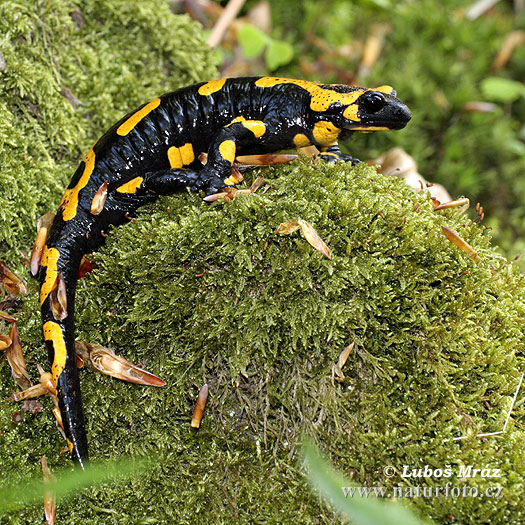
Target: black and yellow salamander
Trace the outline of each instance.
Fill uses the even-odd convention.
[[[213,80],[177,90],[154,99],[121,119],[100,138],[82,160],[62,198],[43,251],[39,273],[41,310],[44,336],[52,367],[52,375],[57,391],[64,430],[73,459],[83,466],[88,458],[88,448],[75,351],[74,305],[79,266],[83,256],[97,249],[103,242],[109,227],[127,222],[137,209],[163,195],[186,190],[201,191],[208,196],[236,183],[231,169],[237,155],[263,154],[285,149],[316,145],[323,160],[359,162],[339,150],[338,141],[357,131],[395,130],[403,128],[411,118],[410,110],[397,98],[394,90],[388,86],[369,89],[344,85],[325,85],[308,81],[268,77]],[[58,289],[61,306],[59,315],[53,303]],[[207,152],[207,163],[203,166],[198,157]]]

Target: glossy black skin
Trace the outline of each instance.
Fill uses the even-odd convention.
[[[48,296],[42,304],[42,322],[52,321],[60,325],[67,348],[67,361],[57,380],[59,403],[66,435],[71,444],[73,458],[83,466],[88,457],[88,449],[74,345],[74,303],[78,269],[82,256],[95,250],[102,244],[110,226],[116,226],[128,221],[138,208],[155,200],[158,196],[186,190],[203,191],[207,196],[221,190],[231,173],[231,162],[221,155],[218,146],[226,140],[233,140],[239,154],[262,154],[295,147],[294,136],[303,134],[319,147],[325,160],[357,161],[353,158],[340,152],[337,143],[325,144],[316,142],[312,134],[316,122],[327,121],[341,129],[338,139],[351,135],[353,124],[360,128],[381,126],[390,129],[401,129],[411,118],[407,107],[391,94],[364,91],[359,102],[359,123],[351,123],[343,115],[344,105],[336,102],[325,111],[311,110],[311,94],[301,86],[285,82],[269,87],[255,86],[256,78],[227,79],[223,87],[206,97],[198,93],[200,83],[162,96],[159,106],[139,121],[127,135],[121,137],[116,131],[134,112],[129,114],[107,131],[94,147],[95,166],[84,188],[80,190],[76,215],[64,221],[62,207],[57,213],[46,244],[46,248],[56,248],[60,254],[56,270],[62,271],[66,285],[68,316],[62,321],[55,321]],[[178,147],[189,143],[193,146],[195,161],[181,169],[170,169],[167,151],[172,146]],[[100,215],[91,214],[91,202],[103,182],[108,181],[108,197]],[[266,131],[258,138],[241,123],[229,124],[239,116],[264,123]],[[145,179],[135,193],[119,193],[115,189],[138,175]],[[81,162],[68,188],[75,187],[85,170],[85,162]],[[338,93],[352,93],[356,88],[345,86],[322,86]],[[46,341],[51,364],[55,358],[54,341]],[[208,153],[208,162],[204,168],[198,159],[199,153]],[[45,282],[46,268],[41,267],[40,281]],[[378,109],[377,96],[381,99]]]

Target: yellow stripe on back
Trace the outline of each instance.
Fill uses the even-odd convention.
[[[314,82],[302,80],[273,77],[262,77],[254,83],[259,87],[270,87],[283,84],[294,84],[299,86],[309,92],[311,96],[310,106],[312,110],[320,112],[327,110],[332,103],[339,102],[344,105],[349,105],[354,104],[357,100],[367,89],[361,88],[357,88],[351,92],[343,93],[327,88],[323,87],[319,84]]]
[[[140,177],[136,177],[116,188],[116,191],[120,193],[132,194],[136,193],[137,190],[140,186],[144,179],[143,178],[143,177],[138,176]]]
[[[47,245],[44,249],[41,261],[41,266],[46,268],[45,278],[40,290],[40,305],[42,305],[49,294],[55,287],[57,279],[57,264],[60,254],[57,248],[48,248]]]
[[[153,110],[159,106],[161,101],[158,97],[152,100],[147,104],[132,115],[122,124],[117,128],[117,134],[123,136],[127,135],[137,124]]]
[[[54,357],[51,369],[54,384],[57,385],[58,379],[64,368],[66,363],[67,351],[63,333],[60,325],[52,321],[47,321],[43,326],[44,340],[53,342]]]
[[[197,90],[200,95],[206,96],[210,95],[220,90],[224,85],[227,79],[219,79],[210,81],[203,85]]]
[[[79,192],[86,186],[94,169],[95,163],[95,154],[92,148],[84,158],[83,161],[85,165],[83,174],[77,183],[74,187],[65,191],[59,206],[59,210],[62,210],[62,217],[64,221],[70,220],[76,216],[77,212]]]

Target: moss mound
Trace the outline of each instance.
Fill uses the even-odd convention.
[[[89,372],[81,374],[93,459],[118,458],[123,454],[157,456],[162,463],[154,471],[129,483],[87,491],[60,507],[60,518],[72,522],[101,519],[108,508],[123,520],[149,516],[158,521],[183,523],[274,522],[329,523],[334,517],[307,488],[300,468],[298,444],[304,432],[314,437],[336,466],[359,484],[392,487],[444,487],[447,481],[464,491],[502,488],[501,497],[411,498],[405,500],[439,523],[450,523],[450,514],[460,523],[500,522],[519,523],[523,520],[523,408],[515,408],[505,435],[478,439],[474,434],[502,430],[522,370],[525,306],[522,275],[492,250],[486,231],[453,211],[436,214],[426,196],[416,194],[400,181],[376,175],[374,168],[302,163],[267,171],[268,192],[240,197],[230,204],[207,206],[196,195],[184,194],[167,198],[145,210],[135,222],[113,231],[104,250],[96,256],[97,271],[81,283],[78,298],[78,338],[109,345],[162,376],[169,386],[159,390],[136,387]],[[3,469],[37,470],[38,455],[45,452],[57,466],[70,460],[58,454],[61,443],[48,414],[38,417],[24,416],[23,424],[6,426],[3,438],[19,456],[4,460]],[[329,261],[313,250],[299,232],[284,237],[272,234],[278,224],[291,219],[309,220],[333,251]],[[211,392],[202,428],[194,434],[189,427],[194,398],[205,381]],[[475,247],[482,259],[477,265],[442,236],[441,223],[453,229]],[[413,468],[452,469],[452,477],[401,478],[404,465]],[[343,348],[353,341],[357,344],[343,369],[345,381],[332,380],[332,368]],[[498,478],[471,477],[459,481],[460,467],[501,469]],[[383,468],[392,465],[397,472],[388,478]],[[469,439],[449,441],[463,435]]]

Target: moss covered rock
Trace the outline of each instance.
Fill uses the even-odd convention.
[[[499,522],[518,523],[523,520],[522,492],[524,467],[522,409],[516,408],[504,435],[478,439],[475,434],[502,430],[523,367],[524,315],[523,276],[491,249],[486,231],[453,211],[435,213],[426,195],[416,194],[399,180],[378,176],[372,167],[302,163],[265,172],[269,188],[257,195],[241,196],[227,205],[207,206],[197,195],[183,194],[165,199],[147,209],[132,223],[111,232],[107,245],[96,257],[96,272],[81,282],[78,297],[78,338],[108,345],[157,373],[169,383],[167,389],[144,389],[86,371],[81,377],[93,459],[118,458],[125,454],[159,457],[160,466],[132,482],[85,492],[61,508],[61,518],[75,522],[101,518],[108,507],[124,520],[151,515],[158,521],[227,523],[235,516],[242,522],[329,523],[334,517],[309,491],[300,469],[298,445],[303,434],[313,436],[337,467],[359,484],[392,487],[444,487],[447,481],[466,491],[502,488],[501,497],[407,498],[422,514],[446,524],[451,514],[461,523]],[[37,470],[38,456],[44,451],[57,467],[70,461],[58,453],[62,443],[48,414],[36,417],[25,416],[22,425],[5,424],[3,441],[16,449],[17,458],[4,459],[3,469]],[[314,250],[299,232],[282,237],[273,234],[280,222],[302,218],[314,226],[333,252],[330,261]],[[203,427],[196,434],[188,428],[194,399],[204,381],[211,386]],[[482,259],[476,264],[443,237],[440,225],[448,225],[475,247]],[[401,478],[405,464],[410,469],[452,469],[452,477]],[[356,345],[343,369],[344,381],[333,381],[333,367],[342,349],[352,342]],[[458,481],[461,466],[501,470],[497,478],[472,477]],[[395,476],[386,476],[385,466],[395,466]]]
[[[312,434],[337,467],[362,485],[439,487],[450,481],[462,489],[502,487],[501,498],[417,498],[409,501],[440,523],[452,515],[462,523],[491,519],[519,523],[523,518],[523,429],[512,420],[504,435],[481,439],[474,435],[502,430],[523,367],[524,315],[523,276],[491,249],[486,231],[453,211],[436,215],[426,195],[418,195],[398,181],[378,176],[372,168],[302,164],[269,171],[271,188],[265,194],[242,196],[226,206],[207,206],[194,195],[181,195],[163,200],[132,224],[114,232],[105,250],[97,258],[99,268],[90,280],[84,282],[79,297],[81,337],[115,347],[155,370],[169,383],[169,393],[109,385],[106,378],[87,378],[90,433],[96,457],[115,457],[126,451],[166,455],[169,466],[162,483],[186,486],[188,492],[175,502],[178,510],[164,518],[183,516],[182,508],[199,508],[200,494],[192,489],[200,476],[206,478],[201,497],[225,523],[235,510],[244,521],[313,522],[332,519],[301,486],[297,448],[302,433]],[[295,218],[309,221],[331,248],[331,261],[314,251],[300,233],[279,237],[273,233],[279,224]],[[194,396],[205,381],[212,391],[201,433],[193,437],[188,428]],[[477,265],[441,235],[442,223],[456,231],[476,248],[482,259]],[[401,479],[404,464],[411,468],[452,469],[452,478]],[[462,465],[501,470],[500,477],[456,479]],[[346,380],[334,382],[332,368],[343,348],[353,341],[356,345],[343,370]],[[391,479],[383,473],[388,464],[397,468]],[[125,396],[129,404],[115,412]]]

